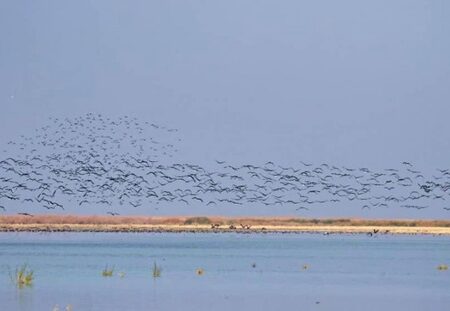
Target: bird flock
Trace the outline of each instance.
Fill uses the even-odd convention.
[[[118,215],[117,210],[126,211],[127,207],[142,208],[143,212],[169,204],[176,204],[190,208],[201,205],[213,208],[217,205],[234,207],[248,205],[281,207],[289,206],[299,210],[308,210],[321,205],[332,207],[340,203],[353,203],[363,209],[390,208],[423,209],[430,207],[450,210],[447,200],[450,195],[450,169],[438,169],[430,174],[418,170],[410,163],[405,161],[397,167],[375,170],[364,167],[359,168],[336,166],[326,163],[316,165],[299,161],[296,166],[285,167],[271,161],[260,164],[237,164],[216,160],[208,167],[174,160],[174,154],[178,153],[177,144],[180,140],[178,130],[128,117],[110,118],[97,114],[90,113],[80,117],[59,119],[50,117],[49,125],[36,129],[33,136],[21,136],[16,140],[9,142],[0,159],[0,211],[6,211],[12,206],[42,207],[50,210],[63,209],[69,205],[85,211],[94,206],[106,206],[110,215]]]

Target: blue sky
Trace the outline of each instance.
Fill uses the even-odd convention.
[[[180,156],[183,160],[207,165],[217,159],[240,163],[272,161],[283,164],[294,164],[299,161],[379,168],[395,166],[406,159],[425,171],[449,167],[450,151],[450,24],[450,3],[446,1],[241,1],[85,1],[41,1],[3,0],[0,7],[0,145],[46,123],[48,117],[64,117],[96,112],[112,116],[129,115],[180,129]],[[449,217],[445,213],[432,216]]]

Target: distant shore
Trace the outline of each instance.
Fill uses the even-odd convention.
[[[0,232],[172,232],[176,233],[189,232],[228,232],[251,233],[267,233],[271,232],[286,233],[303,233],[344,234],[352,233],[373,235],[380,234],[417,234],[450,235],[450,220],[376,220],[347,218],[315,219],[288,217],[233,217],[213,216],[207,217],[167,216],[91,216],[69,215],[64,216],[56,215],[6,215],[0,217]]]

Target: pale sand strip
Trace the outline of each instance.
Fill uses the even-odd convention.
[[[450,235],[450,227],[416,227],[394,226],[348,226],[332,225],[328,226],[322,225],[291,225],[287,226],[279,225],[254,225],[249,229],[236,228],[231,230],[228,225],[223,225],[218,228],[211,228],[211,225],[202,225],[198,224],[194,225],[178,224],[174,225],[164,224],[86,224],[6,224],[4,223],[0,225],[0,232],[12,231],[43,232],[199,232],[228,232],[251,233],[271,232],[288,233],[339,233],[343,234],[350,233],[357,233],[362,234],[372,233],[377,229],[379,234],[416,234],[439,235]]]

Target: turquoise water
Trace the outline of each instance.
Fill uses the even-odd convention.
[[[370,237],[362,235],[276,234],[233,234],[107,233],[0,233],[0,310],[52,310],[57,304],[63,311],[68,304],[75,310],[283,310],[450,310],[450,271],[437,271],[438,264],[450,264],[450,237],[412,236],[386,236]],[[31,288],[17,289],[9,280],[9,271],[26,262],[35,272],[36,280]],[[161,278],[153,279],[151,270],[154,261],[163,268]],[[109,278],[101,277],[101,271],[107,265],[115,267],[115,275]],[[204,275],[196,275],[196,268],[204,268]],[[118,272],[127,273],[122,279]]]

